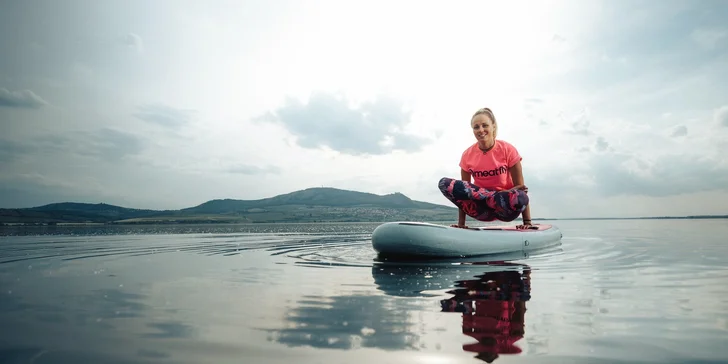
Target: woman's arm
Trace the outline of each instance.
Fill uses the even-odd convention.
[[[521,162],[519,160],[514,166],[510,168],[510,174],[514,185],[514,189],[520,189],[524,190],[524,192],[528,193],[528,188],[525,186],[524,181]],[[530,206],[530,202],[526,207],[522,214],[523,221],[523,225],[518,226],[522,227],[525,225],[531,225]]]
[[[466,217],[466,216],[465,212],[461,209],[459,209],[458,222],[458,227],[466,227],[465,223]],[[471,174],[467,171],[461,169],[461,180],[471,183]]]
[[[530,213],[530,202],[526,207],[522,214],[523,218],[523,225],[520,227],[527,227],[528,225],[532,225],[532,223]]]

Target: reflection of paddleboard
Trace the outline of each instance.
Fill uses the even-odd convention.
[[[437,296],[443,293],[438,291],[447,290],[457,286],[458,282],[477,280],[484,274],[529,268],[525,265],[514,263],[498,263],[444,264],[440,265],[428,264],[386,263],[388,264],[375,264],[372,268],[372,274],[375,284],[379,290],[390,296],[408,297]]]
[[[464,229],[447,226],[421,222],[389,222],[378,226],[372,233],[372,246],[379,254],[386,255],[420,256],[437,257],[457,257],[483,255],[536,250],[559,244],[562,234],[558,228],[552,225],[544,224],[534,225],[535,229],[518,229],[514,226],[489,226]]]

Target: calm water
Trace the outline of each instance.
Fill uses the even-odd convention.
[[[558,250],[500,263],[495,258],[461,262],[378,262],[368,240],[376,224],[221,226],[3,228],[0,247],[0,363],[472,363],[485,362],[508,363],[715,363],[728,361],[728,220],[656,220],[648,221],[555,221],[565,235]]]

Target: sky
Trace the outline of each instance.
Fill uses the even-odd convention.
[[[324,186],[380,194],[400,192],[415,200],[449,205],[436,186],[441,176],[459,177],[459,156],[475,141],[469,125],[471,115],[480,107],[491,107],[498,121],[498,138],[513,144],[522,156],[525,182],[529,189],[533,218],[728,214],[728,33],[726,1],[622,0],[514,2],[460,1],[449,5],[410,1],[167,0],[79,1],[0,1],[0,208],[28,207],[63,201],[105,203],[137,208],[174,209],[194,206],[215,198],[260,199],[307,188]]]

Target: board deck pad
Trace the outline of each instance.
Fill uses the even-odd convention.
[[[532,225],[532,227],[528,229],[517,229],[516,225],[498,226],[491,226],[472,228],[470,229],[487,230],[502,230],[523,232],[536,231],[542,231],[551,228],[551,225],[545,224],[539,224],[535,225]]]

